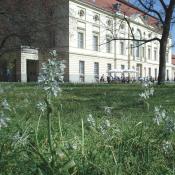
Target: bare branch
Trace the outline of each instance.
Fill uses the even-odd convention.
[[[159,38],[155,37],[156,38],[147,39],[149,40],[141,39],[137,39],[123,38],[114,38],[110,40],[107,42],[101,44],[98,46],[101,46],[111,42],[115,40],[118,41],[118,40],[123,41],[132,41],[143,42],[136,46],[138,47],[149,42],[156,41],[160,42],[161,40]]]
[[[164,25],[164,21],[160,13],[156,10],[152,8],[152,4],[147,4],[150,6],[148,7],[144,2],[143,4],[142,0],[138,0],[142,7],[148,11],[149,12],[156,14],[159,18],[160,22]]]
[[[167,10],[167,7],[164,1],[165,0],[159,0],[161,4],[165,11]]]
[[[127,23],[133,38],[134,40],[135,38],[134,33],[133,32],[129,21],[124,14],[124,19]]]

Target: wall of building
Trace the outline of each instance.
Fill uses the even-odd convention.
[[[69,66],[70,64],[69,70],[70,78],[70,82],[80,82],[80,78],[79,69],[80,69],[79,65],[80,61],[84,61],[85,67],[84,77],[85,81],[86,82],[90,83],[97,82],[95,79],[94,72],[94,63],[99,63],[99,80],[103,73],[106,80],[107,74],[107,65],[111,63],[112,69],[114,66],[113,62],[114,63],[113,59],[109,58],[108,58],[93,56],[84,55],[70,54],[69,57]]]

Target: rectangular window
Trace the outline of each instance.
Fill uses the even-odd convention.
[[[80,82],[84,82],[85,80],[85,67],[84,69],[85,62],[84,61],[80,61],[79,64],[79,70]]]
[[[157,48],[154,48],[154,61],[157,61]]]
[[[151,60],[151,48],[149,46],[148,51],[148,60]]]
[[[124,55],[124,42],[122,40],[120,43],[120,54],[123,55]]]
[[[111,53],[111,40],[108,36],[106,39],[106,51],[107,53]]]
[[[137,40],[136,45],[136,57],[138,57],[139,59],[140,55],[140,51],[139,42]]]
[[[169,61],[168,56],[170,54],[166,53],[166,63],[170,62]]]
[[[84,47],[84,32],[82,31],[80,32],[79,30],[78,35],[78,48],[79,48],[83,49]]]
[[[124,70],[125,69],[125,65],[121,65],[121,70]]]
[[[169,81],[169,70],[167,70],[167,81]]]
[[[151,76],[151,68],[148,69],[149,75],[150,78]]]
[[[134,51],[133,44],[131,44],[130,47],[130,55],[133,56],[134,56]]]
[[[94,77],[97,83],[99,80],[99,64],[100,63],[96,62],[94,64]]]
[[[157,67],[155,70],[155,79],[156,81],[158,76],[157,71]]]
[[[93,49],[94,51],[98,51],[99,49],[99,39],[98,35],[93,35]]]
[[[144,67],[144,77],[146,77],[146,67]]]
[[[145,55],[145,47],[142,47],[142,56],[144,59]]]
[[[107,64],[107,72],[111,70],[112,69],[112,65],[111,64]],[[111,76],[111,73],[108,73],[108,76]]]

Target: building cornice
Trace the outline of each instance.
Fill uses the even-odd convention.
[[[73,2],[87,7],[105,14],[110,16],[114,18],[114,20],[119,19],[121,20],[124,16],[123,14],[118,14],[111,11],[104,9],[106,8],[101,8],[93,5],[93,4],[83,1],[77,0],[69,0]],[[147,29],[158,34],[162,35],[162,34],[149,26],[146,26],[135,21],[128,17],[127,17],[130,22],[134,24],[138,25]]]

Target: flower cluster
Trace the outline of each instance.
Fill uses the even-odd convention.
[[[159,125],[163,124],[166,131],[170,132],[171,133],[175,131],[175,124],[174,120],[170,117],[168,115],[166,111],[164,110],[166,109],[162,109],[161,105],[160,107],[155,107],[155,115],[154,119],[153,119],[156,124]]]
[[[103,135],[106,134],[107,130],[109,129],[111,125],[109,120],[105,120],[100,124],[99,128],[101,132]]]
[[[13,139],[13,144],[11,145],[13,145],[15,149],[19,147],[27,145],[29,136],[28,132],[29,132],[28,128],[22,133],[19,132],[19,131],[13,136],[12,141]]]
[[[112,113],[112,111],[113,107],[105,106],[104,108],[105,112],[107,115],[111,115]]]
[[[4,110],[8,110],[11,111],[11,109],[6,99],[4,99],[1,104],[1,105]]]
[[[90,115],[88,116],[87,121],[91,127],[96,127],[96,123],[94,118],[93,118],[92,114],[88,114]]]
[[[92,114],[89,114],[88,119],[87,117],[87,121],[88,123],[91,128],[94,128],[98,131],[103,134],[103,135],[107,133],[107,131],[111,126],[111,124],[109,120],[105,118],[99,123],[97,125],[97,123],[93,117]]]
[[[164,121],[165,121],[165,120],[167,116],[166,117],[166,112],[164,108],[163,110],[161,106],[159,107],[155,107],[154,114],[155,114],[154,117],[155,115],[154,119],[153,119],[156,124],[159,125]]]
[[[171,142],[169,141],[164,141],[162,145],[164,153],[167,154],[171,154],[173,151],[173,147]]]
[[[37,104],[37,107],[41,112],[45,112],[47,108],[47,104],[44,102],[40,102]]]
[[[0,129],[4,127],[4,128],[8,126],[8,122],[10,121],[10,118],[6,117],[4,113],[1,111],[0,114]]]
[[[147,87],[144,91],[145,92],[143,92],[138,95],[142,98],[140,99],[146,100],[150,98],[150,96],[153,96],[154,94],[154,89],[152,86],[151,88]]]
[[[63,61],[56,60],[57,55],[55,50],[54,52],[50,52],[51,58],[52,59],[49,59],[47,63],[43,63],[41,68],[42,72],[40,74],[38,78],[38,81],[42,88],[46,91],[49,96],[57,96],[61,90],[59,85],[60,85],[61,82],[63,82],[63,78],[65,66],[63,63]]]

